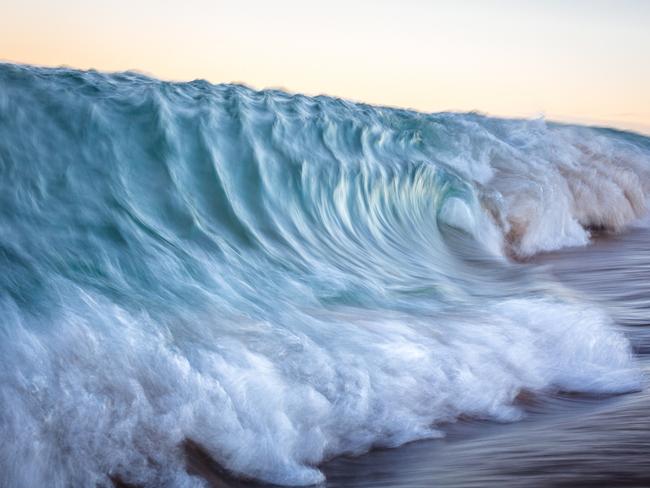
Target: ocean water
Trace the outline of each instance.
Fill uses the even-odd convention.
[[[583,290],[538,256],[569,247],[578,257],[595,234],[617,234],[644,223],[650,191],[650,138],[630,133],[545,122],[497,119],[475,114],[426,114],[364,105],[327,97],[311,97],[202,82],[168,83],[133,73],[109,74],[2,64],[0,68],[0,433],[0,486],[207,486],[206,465],[232,479],[287,485],[310,485],[349,478],[335,467],[350,460],[366,460],[393,447],[428,438],[443,446],[463,424],[483,423],[486,440],[495,425],[510,430],[531,424],[531,417],[563,418],[564,410],[536,414],[530,406],[574,395],[592,398],[596,409],[608,404],[604,398],[632,398],[645,388],[647,373],[636,343],[623,326],[642,328],[645,317],[645,290],[623,297],[595,285]],[[643,272],[645,238],[636,251],[624,255],[626,273]]]

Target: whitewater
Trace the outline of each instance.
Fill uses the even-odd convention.
[[[650,191],[650,138],[638,134],[535,120],[506,120],[477,114],[427,113],[371,106],[323,96],[313,97],[202,82],[170,83],[132,72],[112,74],[0,64],[0,439],[0,486],[13,486],[206,486],[206,480],[186,468],[187,445],[197,446],[230,476],[283,485],[309,485],[323,482],[322,463],[333,458],[445,435],[447,426],[464,417],[509,423],[524,417],[519,398],[551,392],[618,394],[641,389],[642,376],[629,342],[604,311],[558,283],[530,258],[539,253],[588,244],[593,233],[618,233],[646,216]]]

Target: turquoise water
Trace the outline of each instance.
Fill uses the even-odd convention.
[[[495,119],[476,114],[429,114],[363,105],[326,97],[311,97],[202,82],[168,83],[133,73],[109,74],[3,64],[0,71],[0,436],[0,479],[2,486],[109,486],[112,478],[146,486],[202,486],[202,479],[187,473],[182,446],[188,438],[233,475],[286,485],[307,485],[323,481],[320,463],[333,457],[445,435],[444,424],[463,416],[511,423],[525,414],[513,401],[522,392],[572,391],[591,393],[621,393],[640,389],[641,376],[627,339],[613,327],[606,312],[570,292],[534,265],[521,263],[538,252],[588,244],[592,230],[620,231],[644,215],[650,188],[650,139],[630,133],[533,121]]]

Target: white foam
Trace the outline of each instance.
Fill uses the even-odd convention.
[[[317,466],[323,460],[342,453],[361,453],[375,446],[395,446],[408,441],[442,435],[444,424],[462,414],[501,421],[513,421],[522,415],[512,401],[522,389],[542,390],[550,388],[592,392],[620,392],[638,388],[639,381],[626,340],[608,326],[605,316],[581,306],[542,300],[506,300],[479,310],[465,310],[463,316],[441,315],[426,317],[352,309],[314,314],[293,310],[277,323],[256,323],[241,318],[230,325],[222,319],[195,316],[191,328],[203,337],[196,341],[145,315],[133,316],[118,307],[84,295],[76,310],[68,310],[55,323],[37,330],[16,312],[0,346],[4,364],[0,397],[3,442],[0,448],[3,486],[64,486],[108,483],[108,474],[129,482],[149,485],[196,486],[202,482],[186,473],[180,443],[187,437],[200,444],[220,463],[233,472],[274,483],[304,486],[324,480]]]
[[[459,153],[451,162],[464,161],[455,165],[477,184],[490,191],[486,205],[494,215],[515,255],[526,256],[570,246],[581,246],[589,243],[591,227],[618,232],[645,215],[650,194],[650,156],[639,147],[624,140],[607,136],[593,129],[556,126],[548,126],[542,121],[496,123],[489,119],[482,119],[480,123],[464,121],[465,128],[473,137],[470,143],[456,148]],[[501,203],[495,208],[494,199]]]

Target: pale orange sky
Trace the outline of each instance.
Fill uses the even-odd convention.
[[[282,87],[295,92],[335,95],[371,103],[408,107],[424,111],[475,110],[495,115],[537,117],[626,128],[650,133],[650,0],[550,0],[530,1],[496,0],[436,1],[414,0],[331,0],[326,2],[245,0],[228,2],[219,0],[153,1],[3,0],[0,19],[0,60],[52,66],[62,65],[111,71],[134,69],[166,79],[187,80],[202,78],[215,82],[243,82],[256,88]]]

